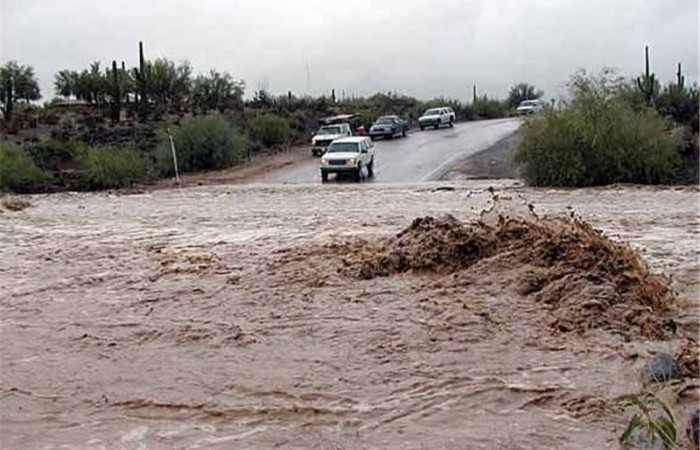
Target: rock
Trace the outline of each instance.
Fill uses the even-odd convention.
[[[694,445],[694,448],[700,449],[700,410],[696,410],[691,419],[690,424],[690,432],[692,433],[691,440]]]
[[[648,363],[644,367],[642,371],[642,375],[645,383],[650,383],[663,382],[681,378],[681,372],[673,356],[664,352],[657,355]]]

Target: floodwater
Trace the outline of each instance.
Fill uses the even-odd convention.
[[[221,186],[159,191],[134,195],[62,194],[29,197],[30,209],[0,213],[0,339],[0,443],[7,449],[268,449],[483,449],[613,448],[630,415],[616,406],[615,397],[640,391],[639,368],[656,350],[674,351],[678,340],[653,341],[643,336],[624,336],[597,329],[581,333],[558,333],[547,326],[548,311],[512,290],[508,273],[491,273],[486,266],[471,274],[401,274],[367,280],[352,279],[333,269],[333,255],[304,258],[304,250],[357,238],[373,239],[398,233],[416,217],[450,214],[461,220],[475,220],[490,201],[489,184],[473,182],[456,184],[384,185]],[[672,275],[679,298],[674,318],[681,332],[698,336],[698,189],[619,187],[578,190],[537,190],[502,184],[496,192],[514,211],[531,202],[539,215],[575,215],[640,250],[652,270]]]

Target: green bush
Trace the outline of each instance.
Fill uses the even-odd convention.
[[[692,86],[688,89],[682,85],[672,84],[668,84],[659,95],[656,101],[656,109],[660,114],[671,118],[678,123],[690,127],[693,133],[698,133],[700,96],[697,86]]]
[[[145,180],[147,177],[146,164],[133,147],[93,147],[83,144],[78,144],[72,150],[73,154],[80,176],[80,185],[75,187],[92,190],[118,188],[129,186],[136,182]]]
[[[67,145],[54,140],[49,140],[36,145],[25,147],[26,153],[30,156],[35,165],[41,169],[50,173],[54,173],[60,171],[63,166],[69,166],[73,158],[73,151],[71,145]]]
[[[493,119],[507,117],[509,108],[507,102],[495,99],[489,99],[486,95],[481,98],[478,98],[471,106],[475,118]]]
[[[266,147],[271,147],[281,145],[289,142],[293,135],[293,132],[289,123],[285,118],[274,114],[261,114],[254,117],[250,122],[248,131],[250,138]]]
[[[178,169],[182,172],[228,168],[243,161],[246,155],[246,142],[243,136],[237,133],[233,126],[223,118],[214,116],[200,116],[183,120],[180,124],[171,131],[177,154]],[[174,171],[170,140],[164,132],[156,149],[156,169],[162,175],[173,175]]]
[[[44,183],[51,177],[48,174],[36,166],[30,157],[19,147],[11,143],[0,143],[0,189],[21,192],[27,192],[39,190]]]
[[[589,78],[576,78],[572,84],[573,101],[559,110],[548,110],[542,114],[527,121],[521,128],[522,138],[513,160],[521,167],[523,176],[529,184],[537,186],[584,186],[617,183],[660,183],[672,181],[680,163],[678,139],[667,122],[651,109],[635,110],[631,105],[608,90],[604,80]]]
[[[521,168],[523,178],[530,184],[536,186],[578,186],[584,184],[584,171],[582,154],[576,144],[572,131],[575,127],[570,116],[561,112],[547,111],[544,115],[529,121],[522,125],[520,130],[521,138],[514,157],[515,161]]]

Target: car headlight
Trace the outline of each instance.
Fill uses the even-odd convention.
[[[325,166],[326,165],[328,165],[328,159],[322,158],[321,160],[321,164]]]
[[[350,166],[354,166],[356,160],[353,158],[351,158],[346,160],[346,165]]]

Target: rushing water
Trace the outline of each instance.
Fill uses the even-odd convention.
[[[438,184],[363,186],[226,186],[161,191],[126,196],[102,194],[64,194],[28,197],[33,206],[23,211],[0,213],[0,340],[0,437],[3,448],[155,448],[288,448],[297,449],[617,448],[617,438],[629,416],[614,407],[612,398],[639,390],[639,367],[653,349],[673,350],[674,342],[631,341],[596,330],[580,335],[555,335],[544,324],[547,312],[519,297],[507,285],[508,277],[484,270],[468,279],[432,275],[401,275],[358,282],[326,270],[321,259],[283,258],[292,249],[354,236],[372,237],[397,232],[418,216],[451,214],[461,219],[474,219],[490,200],[486,183],[451,184],[454,190],[435,190]],[[652,269],[673,275],[681,306],[677,320],[688,333],[697,333],[698,279],[698,190],[627,187],[580,190],[533,190],[510,186],[498,193],[514,207],[531,202],[540,214],[566,215],[573,213],[640,250]]]

